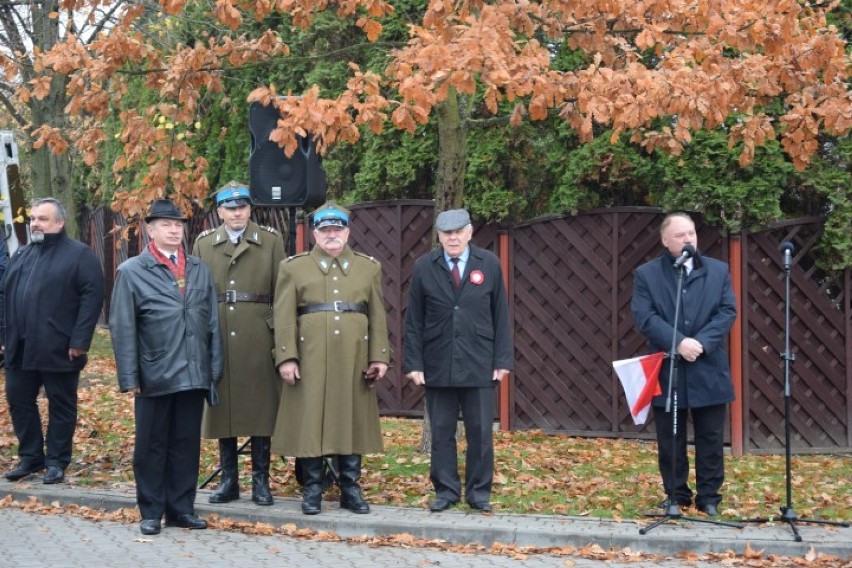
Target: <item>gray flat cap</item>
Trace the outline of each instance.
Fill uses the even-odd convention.
[[[461,229],[471,223],[470,215],[466,209],[456,209],[442,212],[437,216],[435,226],[438,231],[446,232]]]

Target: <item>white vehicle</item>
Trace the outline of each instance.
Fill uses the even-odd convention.
[[[2,225],[0,235],[5,241],[5,247],[0,244],[0,252],[6,247],[8,256],[13,254],[20,245],[28,243],[28,219],[19,172],[18,151],[13,132],[8,130],[0,130],[0,221]]]

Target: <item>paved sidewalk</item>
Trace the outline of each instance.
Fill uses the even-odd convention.
[[[606,549],[629,548],[636,551],[673,556],[681,552],[705,553],[731,551],[741,553],[748,549],[783,556],[804,557],[812,547],[815,552],[852,560],[852,529],[802,523],[797,526],[804,542],[795,542],[789,526],[782,523],[762,525],[748,524],[740,529],[682,520],[660,526],[642,536],[638,530],[646,523],[560,516],[501,514],[485,515],[467,510],[452,510],[438,514],[421,509],[372,505],[372,514],[356,515],[339,508],[336,502],[323,501],[323,513],[313,516],[302,515],[297,499],[278,497],[272,507],[255,506],[247,496],[229,504],[212,505],[207,502],[210,491],[199,491],[195,512],[203,516],[214,514],[239,521],[262,522],[277,526],[292,524],[300,528],[332,532],[342,537],[383,536],[406,533],[420,539],[439,540],[460,544],[479,543],[488,546],[495,542],[524,546],[547,547],[581,547],[596,543]],[[27,501],[31,496],[45,503],[75,504],[106,510],[135,507],[135,495],[130,491],[80,488],[70,484],[44,486],[39,475],[14,483],[0,479],[0,499],[10,494],[15,501]]]

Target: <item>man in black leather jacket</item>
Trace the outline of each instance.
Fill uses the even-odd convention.
[[[134,471],[137,489],[137,503],[142,517],[141,532],[146,535],[159,534],[162,516],[166,516],[166,525],[194,529],[206,529],[207,523],[195,514],[194,506],[199,465],[202,415],[205,396],[210,404],[216,404],[215,386],[222,378],[223,356],[218,321],[217,295],[211,275],[199,258],[185,254],[182,246],[185,218],[170,200],[156,200],[144,222],[151,241],[141,254],[122,263],[118,268],[110,308],[110,327],[120,390],[135,395],[136,442],[134,452]]]

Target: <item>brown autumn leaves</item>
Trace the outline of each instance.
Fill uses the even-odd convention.
[[[276,104],[284,117],[272,137],[290,154],[295,148],[294,134],[312,133],[323,152],[336,143],[357,143],[363,129],[379,132],[389,124],[411,132],[426,122],[452,91],[479,97],[490,114],[509,114],[512,124],[558,115],[586,140],[592,139],[595,125],[612,128],[612,139],[624,135],[649,150],[660,148],[677,155],[696,129],[715,129],[735,117],[729,130],[730,144],[742,143],[741,164],[752,161],[755,147],[777,137],[796,166],[803,169],[817,149],[819,133],[842,135],[852,128],[852,96],[848,84],[852,67],[843,39],[826,24],[825,12],[838,6],[838,1],[806,3],[790,0],[578,0],[574,2],[505,0],[495,2],[432,0],[410,31],[408,45],[393,51],[383,73],[362,70],[353,64],[346,91],[323,94],[316,86],[302,93],[290,93],[273,84],[256,87],[247,100]],[[18,87],[17,98],[46,97],[53,74],[67,74],[71,129],[48,124],[33,132],[36,143],[62,152],[72,143],[90,165],[97,163],[106,137],[105,122],[114,113],[119,116],[122,152],[111,167],[120,188],[113,206],[131,216],[169,190],[182,206],[207,195],[207,159],[192,149],[203,95],[223,90],[223,76],[233,69],[289,55],[287,43],[274,29],[249,37],[241,24],[277,13],[289,14],[297,26],[308,27],[318,12],[331,9],[363,30],[369,42],[381,38],[383,17],[393,12],[393,5],[382,0],[217,0],[204,17],[218,29],[189,46],[151,34],[151,27],[186,12],[186,0],[160,0],[162,12],[153,24],[141,5],[122,5],[118,22],[87,43],[72,34],[36,60],[37,79]],[[585,53],[585,65],[573,70],[556,69],[550,47],[563,44]],[[142,77],[152,103],[138,107],[121,103]],[[86,10],[102,4],[102,0],[63,0],[63,10]],[[764,112],[765,106],[780,101],[785,111],[777,120]],[[7,77],[16,76],[15,60],[6,57],[2,63]]]

